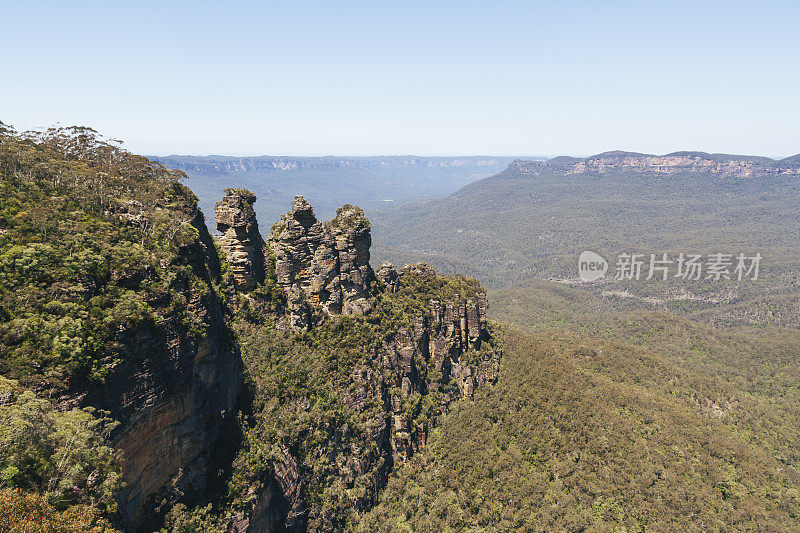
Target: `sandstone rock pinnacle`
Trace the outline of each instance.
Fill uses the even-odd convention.
[[[236,290],[247,291],[251,290],[259,283],[264,281],[265,272],[264,263],[264,243],[259,231],[253,205],[256,199],[255,195],[245,189],[227,189],[224,198],[215,205],[215,220],[218,231],[222,234],[216,240],[227,257],[228,263],[233,275]]]
[[[313,308],[317,307],[327,314],[361,314],[369,308],[368,299],[374,274],[369,264],[369,249],[371,242],[369,223],[360,208],[348,205],[337,210],[337,216],[326,225],[316,219],[312,206],[301,196],[296,196],[292,204],[292,210],[284,215],[272,229],[269,238],[269,246],[275,256],[277,281],[287,296],[287,308],[291,325],[299,329],[305,329],[311,324]]]
[[[398,273],[394,266],[391,262],[384,262],[376,272],[377,279],[383,283],[385,288],[386,292],[393,293],[397,292],[399,288],[399,282],[400,282]]]

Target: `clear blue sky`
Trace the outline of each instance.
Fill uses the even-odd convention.
[[[91,125],[105,134],[123,139],[130,150],[153,154],[434,154],[584,155],[615,148],[658,153],[686,149],[786,156],[800,152],[800,2],[677,1],[667,2],[483,2],[389,1],[351,2],[174,2],[166,1],[40,2],[32,0],[0,3],[0,120],[24,129],[52,125]]]

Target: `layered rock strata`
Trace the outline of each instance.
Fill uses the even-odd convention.
[[[248,291],[254,289],[258,283],[263,282],[265,274],[264,243],[260,234],[253,206],[256,198],[250,191],[227,189],[226,194],[221,201],[216,204],[215,211],[215,219],[217,231],[221,234],[217,238],[217,242],[227,257],[228,264],[233,276],[236,289],[242,291]]]
[[[660,174],[705,173],[746,178],[758,175],[796,175],[800,174],[796,156],[777,161],[765,157],[712,154],[701,152],[676,152],[664,155],[657,155],[617,151],[611,151],[584,158],[576,158],[563,156],[544,161],[524,161],[518,160],[511,163],[510,167],[516,167],[521,173],[536,174],[551,171],[563,172],[567,174],[602,173],[613,171],[621,171],[644,172]]]
[[[309,203],[301,196],[296,196],[292,204],[292,208],[272,229],[268,241],[270,250],[275,258],[275,271],[278,285],[283,289],[287,299],[287,315],[291,326],[296,329],[308,329],[314,320],[315,311],[322,311],[322,316],[332,314],[361,314],[370,308],[368,298],[376,276],[369,265],[371,239],[369,223],[360,208],[348,205],[339,209],[335,218],[326,224],[317,220]]]
[[[429,313],[416,317],[411,328],[398,331],[392,345],[386,347],[382,366],[392,369],[390,390],[397,391],[390,394],[389,403],[392,411],[390,441],[395,461],[404,462],[425,444],[429,428],[422,424],[416,424],[403,413],[402,404],[412,394],[427,394],[436,390],[445,397],[444,409],[449,402],[462,397],[471,397],[477,387],[496,382],[499,372],[500,352],[486,342],[489,338],[486,318],[487,302],[485,293],[479,292],[473,297],[442,301],[433,299],[428,302]],[[388,287],[399,287],[404,277],[409,275],[431,277],[437,274],[425,264],[408,265],[398,274],[391,264],[383,264],[377,275]],[[419,371],[420,367],[425,369],[425,377]]]
[[[186,305],[202,326],[192,332],[167,300],[150,302],[159,317],[155,324],[145,323],[131,329],[121,330],[115,339],[117,364],[103,382],[76,382],[72,391],[60,402],[63,406],[88,405],[107,411],[121,424],[113,435],[115,447],[121,451],[124,486],[118,495],[119,511],[126,530],[147,529],[156,507],[160,502],[195,501],[205,492],[212,463],[211,450],[221,434],[226,414],[233,411],[242,382],[242,361],[225,322],[223,307],[212,287],[220,278],[220,263],[202,214],[198,211],[191,222],[199,237],[181,247],[174,262],[197,276],[200,286],[190,282],[180,269],[169,288],[186,299]]]

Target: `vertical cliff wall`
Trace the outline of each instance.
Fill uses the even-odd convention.
[[[170,286],[175,295],[185,299],[187,308],[195,319],[194,327],[187,325],[183,317],[165,301],[149,301],[158,316],[155,321],[121,332],[116,339],[118,363],[102,384],[77,383],[65,402],[89,405],[106,410],[121,424],[114,438],[116,447],[122,452],[124,487],[119,496],[119,510],[124,524],[131,529],[146,523],[153,515],[155,505],[163,501],[173,502],[179,499],[190,502],[204,491],[207,485],[210,450],[219,436],[225,413],[233,412],[242,382],[242,363],[224,319],[223,307],[212,285],[220,280],[220,264],[201,212],[191,222],[198,237],[180,249],[170,269],[174,275]]]
[[[394,342],[385,347],[383,366],[392,370],[388,382],[391,428],[390,439],[394,462],[405,461],[426,443],[430,423],[436,424],[436,418],[417,422],[402,409],[406,399],[415,394],[424,395],[437,392],[442,398],[440,413],[444,415],[450,402],[463,397],[471,397],[476,388],[496,381],[499,373],[500,353],[491,346],[486,319],[487,302],[485,292],[478,290],[467,298],[459,296],[447,300],[431,299],[426,302],[427,309],[414,317],[411,327],[399,329],[394,337]],[[384,284],[385,289],[396,291],[409,282],[414,285],[433,281],[438,277],[434,270],[423,264],[407,265],[398,273],[391,264],[384,263],[378,271],[378,277]]]

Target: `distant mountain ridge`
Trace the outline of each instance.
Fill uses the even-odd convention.
[[[470,183],[447,197],[399,206],[371,214],[374,240],[381,245],[377,258],[398,263],[425,260],[443,271],[467,261],[476,275],[495,288],[531,284],[534,280],[576,277],[575,262],[582,251],[593,250],[610,256],[620,253],[734,253],[759,251],[766,258],[764,276],[776,291],[777,308],[771,303],[758,310],[741,308],[735,315],[780,317],[779,323],[796,323],[796,312],[790,312],[785,287],[794,287],[793,276],[797,270],[796,237],[800,224],[796,215],[800,199],[800,155],[778,160],[762,157],[684,151],[661,155],[613,151],[582,158],[561,156],[544,161],[513,160],[502,173]],[[739,287],[739,296],[749,287]]]
[[[750,156],[723,154],[712,154],[695,151],[680,151],[662,155],[647,154],[617,150],[605,152],[584,158],[562,156],[543,161],[514,160],[509,167],[526,174],[539,174],[543,172],[559,171],[568,174],[595,172],[603,173],[612,170],[631,170],[669,174],[681,172],[702,172],[747,177],[757,173],[795,175],[800,174],[800,154],[783,159],[777,160],[761,156]]]
[[[311,157],[273,156],[268,155],[247,157],[211,155],[207,156],[168,155],[152,157],[168,167],[188,171],[222,172],[220,173],[250,171],[290,171],[304,169],[359,168],[372,169],[376,168],[447,167],[490,167],[500,164],[504,164],[512,158],[506,157],[476,156],[456,157],[388,156],[359,156],[349,157],[333,156]]]
[[[255,207],[257,215],[264,220],[276,220],[281,216],[287,203],[297,194],[301,194],[315,205],[318,215],[325,219],[335,217],[335,210],[344,203],[356,204],[369,212],[391,203],[399,203],[447,196],[467,184],[502,171],[513,161],[513,157],[476,156],[468,157],[377,156],[361,157],[328,156],[320,157],[271,156],[243,157],[214,155],[210,156],[173,155],[153,158],[168,167],[178,169],[189,176],[185,183],[197,194],[201,208],[206,212],[213,212],[214,204],[226,188],[248,188],[260,198]]]

